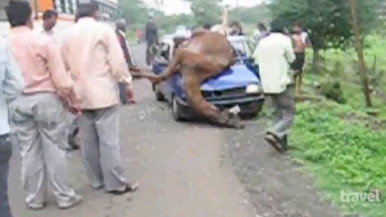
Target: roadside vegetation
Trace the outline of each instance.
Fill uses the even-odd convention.
[[[291,154],[294,160],[304,166],[305,171],[315,179],[316,184],[322,191],[324,198],[343,210],[345,213],[358,214],[369,217],[384,217],[386,212],[386,116],[386,90],[385,86],[386,78],[386,38],[377,33],[367,37],[366,41],[367,47],[365,48],[366,60],[370,67],[368,71],[372,92],[373,108],[368,108],[364,103],[360,80],[356,72],[357,63],[354,48],[349,48],[344,51],[337,49],[329,49],[321,54],[322,64],[317,72],[312,69],[311,58],[308,59],[309,64],[305,73],[304,95],[309,95],[321,98],[321,100],[305,101],[297,103],[297,114],[291,137],[291,144],[294,149]],[[369,193],[377,190],[381,192],[381,202],[357,201],[353,198],[351,202],[342,201],[342,192],[363,193]],[[325,85],[338,83],[341,91],[332,90],[331,85]],[[330,93],[334,97],[327,98],[325,93]],[[312,52],[307,55],[312,58]]]

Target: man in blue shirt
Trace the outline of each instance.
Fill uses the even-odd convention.
[[[10,126],[8,120],[8,107],[9,103],[18,97],[21,93],[23,88],[22,81],[21,73],[17,67],[13,59],[7,49],[5,37],[0,36],[0,212],[2,217],[12,217],[8,200],[8,185],[7,180],[8,182],[9,161],[11,157],[12,153],[12,146],[10,140],[10,135],[11,131]]]

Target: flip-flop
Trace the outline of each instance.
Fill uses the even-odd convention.
[[[122,195],[128,193],[132,193],[136,192],[139,188],[139,183],[137,182],[133,184],[127,184],[124,190],[122,191],[109,191],[108,193],[115,195]]]

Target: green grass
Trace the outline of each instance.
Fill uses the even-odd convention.
[[[384,200],[380,203],[346,203],[341,200],[341,191],[350,192],[367,192],[376,189],[386,192],[386,130],[374,131],[367,127],[367,124],[359,121],[347,120],[343,117],[349,114],[356,114],[355,110],[348,106],[343,106],[333,103],[320,103],[322,104],[308,103],[302,103],[297,106],[298,112],[292,133],[291,142],[297,149],[291,154],[296,161],[302,163],[305,167],[315,178],[317,186],[322,189],[327,200],[331,201],[339,207],[345,212],[361,213],[369,217],[384,217],[386,212],[386,201]],[[359,117],[364,114],[357,114]]]
[[[314,177],[317,185],[322,191],[325,199],[332,202],[346,213],[355,213],[370,217],[386,217],[386,211],[386,96],[386,73],[378,79],[379,84],[373,87],[376,91],[372,94],[373,107],[378,113],[377,117],[366,115],[370,108],[366,108],[357,69],[356,51],[352,48],[344,51],[332,49],[322,52],[324,59],[322,69],[319,73],[312,72],[308,66],[305,75],[305,91],[310,92],[316,92],[312,84],[316,82],[322,83],[327,80],[336,80],[340,81],[346,103],[342,105],[327,101],[316,103],[298,103],[297,108],[297,114],[290,141],[296,148],[291,154],[294,160],[304,165],[305,169]],[[377,60],[376,65],[376,71],[386,71],[386,36],[372,35],[366,38],[366,47],[365,52],[366,62],[369,69],[373,68],[375,56]],[[356,202],[348,203],[341,201],[341,191],[348,192],[368,192],[378,188],[383,194],[382,203]],[[308,62],[311,62],[312,52],[308,56]]]

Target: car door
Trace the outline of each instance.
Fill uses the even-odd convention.
[[[172,46],[171,44],[166,42],[162,42],[160,46],[160,49],[153,63],[153,72],[157,75],[159,75],[163,73],[167,67],[170,61],[170,58],[172,53],[171,48],[172,50]],[[171,100],[171,97],[173,93],[173,87],[172,89],[173,84],[170,78],[168,81],[162,82],[160,83],[158,87],[165,98],[169,101]]]

